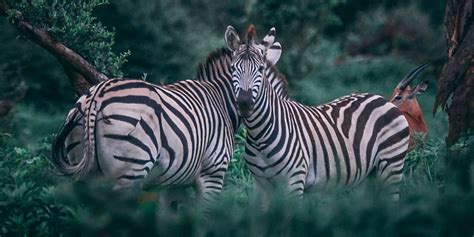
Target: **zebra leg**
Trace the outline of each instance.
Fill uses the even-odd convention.
[[[290,174],[290,179],[288,185],[288,189],[290,197],[301,198],[303,197],[304,192],[307,173],[307,169],[304,165],[303,166],[293,170],[294,171]]]
[[[164,189],[160,191],[160,195],[159,202],[161,207],[169,208],[169,210],[173,212],[177,212],[179,208],[179,205],[182,204],[186,205],[188,201],[188,196],[186,192],[186,187],[170,187]]]
[[[261,177],[254,176],[255,181],[254,190],[254,197],[252,197],[262,211],[266,211],[269,209],[271,200],[271,194],[274,190],[273,191],[273,186],[268,179]]]
[[[215,201],[222,190],[223,186],[225,172],[228,167],[222,167],[219,169],[217,169],[213,172],[209,173],[207,172],[203,174],[198,178],[195,189],[198,197],[204,204],[205,206],[209,206],[211,204]]]
[[[394,157],[387,158],[383,158],[378,161],[375,168],[376,172],[377,178],[382,182],[384,190],[390,197],[395,202],[399,201],[400,197],[400,184],[402,180],[403,176],[404,159],[406,154],[406,152],[398,155]]]
[[[257,195],[255,198],[257,202],[260,206],[262,211],[266,211],[270,208],[270,203],[272,200],[272,194],[277,193],[283,194],[283,199],[290,198],[303,199],[305,182],[306,178],[306,172],[298,172],[296,169],[292,176],[288,179],[286,176],[281,179],[276,178],[271,180],[261,177],[254,176],[255,180],[255,192],[253,192]]]

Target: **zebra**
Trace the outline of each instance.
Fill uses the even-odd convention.
[[[286,195],[301,197],[305,191],[318,190],[336,186],[348,187],[357,185],[373,170],[377,177],[386,184],[386,192],[394,200],[399,200],[399,184],[402,179],[404,160],[408,148],[409,134],[408,123],[398,108],[381,96],[364,93],[353,94],[342,97],[326,104],[315,106],[307,106],[275,93],[263,72],[269,66],[265,61],[269,47],[262,49],[256,42],[255,28],[250,28],[247,32],[245,42],[235,37],[236,33],[232,27],[228,27],[225,36],[227,46],[234,54],[231,69],[233,86],[239,115],[247,129],[244,157],[247,165],[255,179],[256,192],[264,205],[270,192],[275,190],[277,186],[285,191]],[[273,27],[270,35],[275,35]]]
[[[165,187],[192,186],[201,199],[207,202],[212,201],[222,189],[224,177],[234,150],[234,135],[240,123],[235,104],[231,82],[230,65],[233,54],[226,47],[210,53],[206,61],[198,66],[196,79],[183,81],[168,85],[158,86],[141,80],[127,79],[112,79],[101,83],[91,88],[88,93],[79,98],[76,104],[69,112],[53,143],[52,150],[52,162],[59,172],[78,180],[88,179],[98,176],[113,180],[115,189],[123,189],[137,187]],[[280,80],[280,74],[270,70],[265,72],[282,96],[286,94],[285,80]]]

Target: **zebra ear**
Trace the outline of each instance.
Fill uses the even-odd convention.
[[[269,31],[269,33],[264,37],[260,46],[264,53],[267,61],[273,65],[275,65],[278,61],[280,57],[282,52],[281,45],[279,42],[275,42],[275,37],[276,31],[274,27],[272,27]]]
[[[266,48],[267,48],[273,44],[275,39],[275,29],[276,28],[272,27],[269,32],[263,39],[262,41],[262,45]]]
[[[232,51],[234,51],[238,50],[241,43],[240,39],[237,33],[233,27],[229,25],[226,30],[225,35],[225,41],[228,48]]]
[[[266,60],[273,65],[277,65],[276,64],[280,58],[282,52],[282,48],[280,43],[279,42],[275,42],[268,48],[267,49],[265,53]]]

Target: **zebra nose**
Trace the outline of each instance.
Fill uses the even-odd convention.
[[[250,115],[250,111],[252,106],[252,91],[250,90],[241,90],[237,98],[237,105],[239,113],[242,117],[247,117]]]

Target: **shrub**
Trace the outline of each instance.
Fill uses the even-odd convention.
[[[0,151],[0,195],[0,227],[0,234],[8,236],[25,236],[29,235],[38,236],[50,236],[65,232],[72,216],[72,210],[64,205],[59,203],[53,194],[55,189],[55,180],[49,171],[49,165],[45,157],[45,150],[39,151],[35,154],[24,148],[16,146],[2,133]]]

